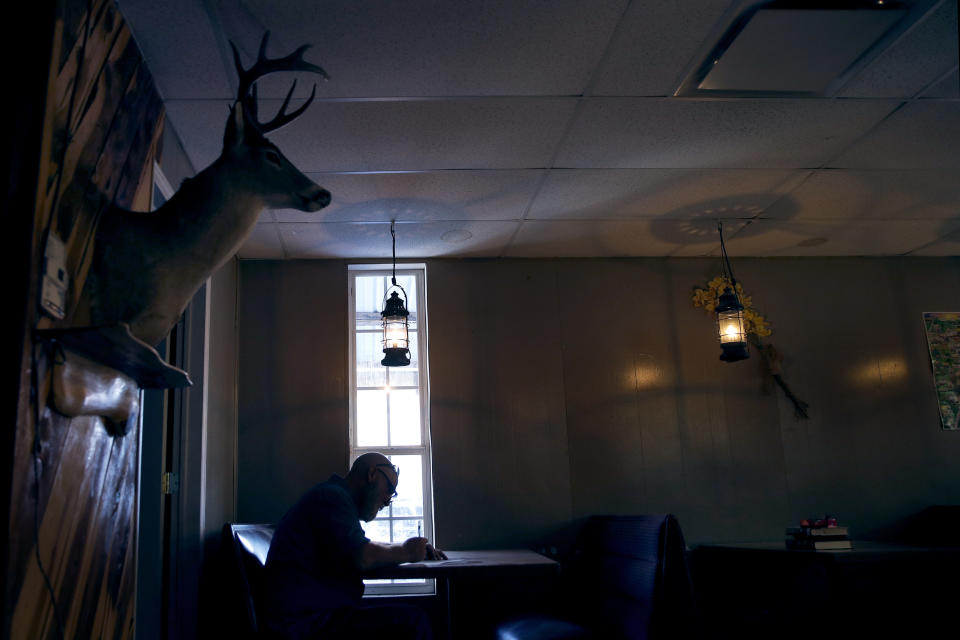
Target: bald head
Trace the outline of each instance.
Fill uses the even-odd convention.
[[[387,457],[377,452],[371,452],[362,455],[356,459],[346,477],[346,483],[356,503],[361,519],[368,522],[374,519],[379,511],[389,505],[395,494],[399,478],[397,470]]]
[[[392,468],[392,464],[388,458],[382,454],[375,452],[369,452],[358,457],[354,462],[348,474],[348,477],[353,476],[362,478],[366,478],[378,465],[385,465]]]

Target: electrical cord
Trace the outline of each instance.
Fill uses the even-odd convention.
[[[41,462],[40,421],[39,382],[37,350],[45,344],[34,340],[31,356],[31,398],[34,408],[33,466],[35,479],[33,490],[34,506],[34,550],[37,564],[50,598],[58,628],[60,637],[65,639],[65,634],[63,622],[51,580],[44,567],[41,559],[39,538],[40,520],[40,490]],[[52,345],[55,350],[51,357],[54,363],[62,363],[64,356],[62,347],[55,341]]]

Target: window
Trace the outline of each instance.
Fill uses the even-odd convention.
[[[383,359],[381,313],[393,269],[388,265],[352,265],[348,268],[349,290],[350,444],[350,462],[368,451],[379,451],[388,457],[400,470],[397,498],[370,523],[361,523],[369,538],[383,542],[400,542],[419,533],[433,541],[432,482],[429,424],[429,389],[427,369],[427,331],[425,295],[425,265],[403,265],[397,268],[397,282],[407,294],[411,364],[405,367],[384,367],[379,363]],[[434,593],[433,580],[367,580],[367,594]]]

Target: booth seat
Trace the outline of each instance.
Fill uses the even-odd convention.
[[[235,591],[233,601],[240,604],[240,613],[233,620],[236,635],[242,638],[259,638],[258,613],[257,604],[260,600],[264,584],[265,565],[270,545],[275,529],[274,525],[262,524],[248,524],[226,523],[222,529],[223,548],[228,558],[227,565],[230,587]]]
[[[615,639],[699,638],[699,626],[688,562],[688,554],[680,527],[675,517],[669,514],[617,516],[600,515],[591,517],[578,537],[570,558],[565,562],[563,584],[552,611],[518,617],[501,624],[497,630],[497,640],[564,640],[578,638]]]

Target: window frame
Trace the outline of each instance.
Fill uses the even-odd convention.
[[[423,494],[423,536],[434,541],[433,495],[432,486],[432,450],[430,432],[429,394],[428,329],[425,263],[410,263],[396,264],[396,276],[414,276],[416,284],[416,298],[418,382],[420,409],[420,445],[358,446],[357,421],[357,392],[356,336],[360,333],[374,333],[374,330],[359,332],[356,327],[356,303],[355,282],[357,277],[382,276],[389,278],[393,273],[393,265],[379,263],[374,264],[348,264],[348,338],[347,363],[349,387],[349,460],[351,464],[358,457],[366,452],[376,451],[388,456],[394,455],[417,454],[421,456],[421,483]],[[417,595],[436,593],[435,580],[416,581],[411,583],[398,583],[392,580],[388,582],[370,582],[366,585],[365,594],[374,596]],[[387,518],[401,520],[406,518],[393,518],[391,505]]]

